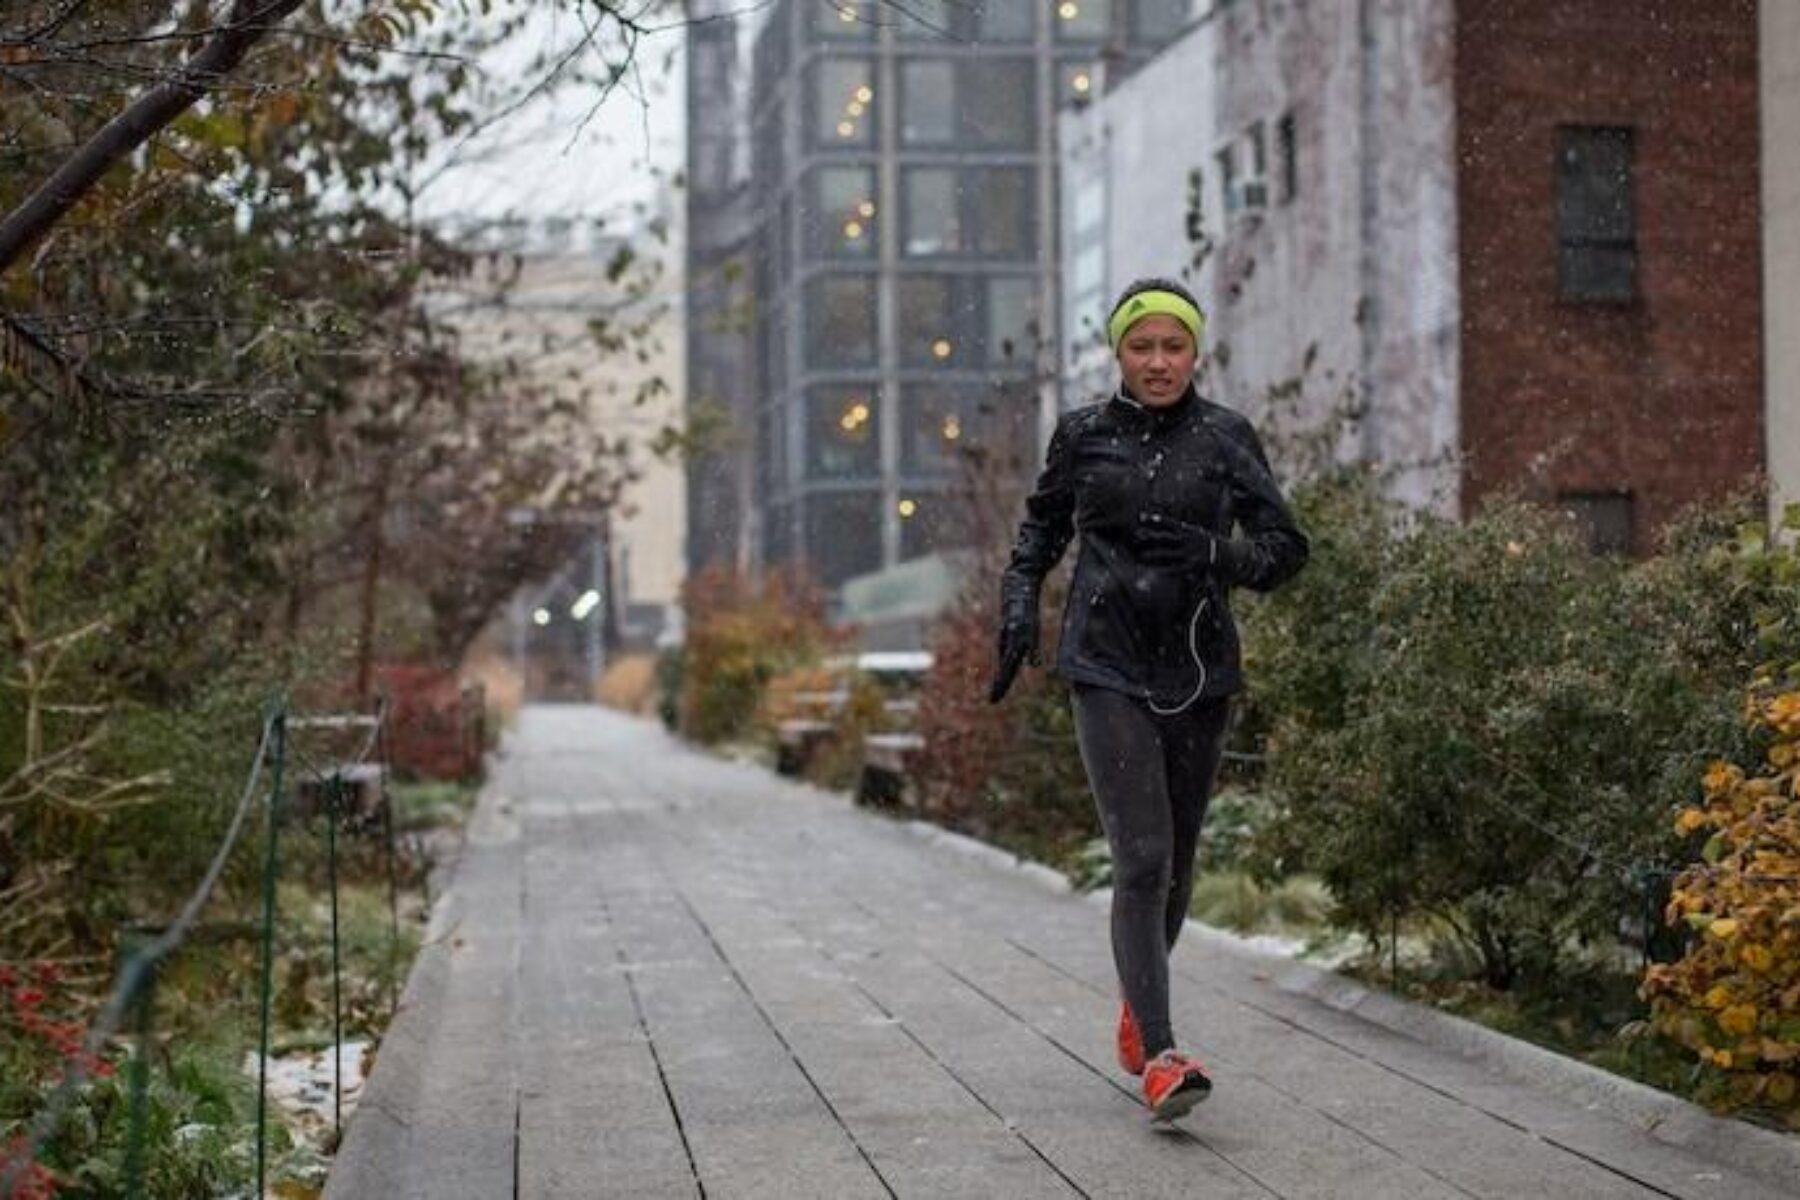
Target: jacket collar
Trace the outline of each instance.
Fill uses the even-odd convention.
[[[1197,389],[1191,380],[1182,394],[1173,404],[1159,408],[1153,408],[1145,405],[1129,392],[1123,383],[1118,386],[1109,401],[1109,407],[1133,420],[1147,420],[1159,428],[1165,428],[1179,421],[1197,408]]]

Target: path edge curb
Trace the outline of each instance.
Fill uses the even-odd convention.
[[[459,922],[458,875],[470,852],[470,833],[478,821],[491,821],[495,807],[507,804],[496,785],[495,758],[490,756],[486,775],[452,860],[443,866],[439,890],[432,903],[422,943],[402,989],[395,1014],[379,1042],[373,1069],[369,1072],[356,1111],[345,1125],[342,1142],[332,1159],[321,1200],[361,1200],[365,1197],[403,1194],[402,1181],[393,1177],[386,1164],[405,1161],[395,1150],[410,1135],[410,1101],[417,1096],[433,1034],[442,1015],[441,1004],[449,971],[450,940]]]

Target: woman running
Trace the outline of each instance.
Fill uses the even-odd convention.
[[[1170,1016],[1168,959],[1188,911],[1198,837],[1220,760],[1233,694],[1242,688],[1237,634],[1228,604],[1231,587],[1270,590],[1302,569],[1309,543],[1294,523],[1253,428],[1242,415],[1200,397],[1194,386],[1205,322],[1196,299],[1175,281],[1147,278],[1129,286],[1111,312],[1107,328],[1121,380],[1109,399],[1064,414],[1058,422],[1003,579],[998,664],[989,700],[1002,700],[1024,661],[1037,662],[1040,586],[1078,530],[1081,541],[1062,626],[1056,669],[1071,684],[1080,753],[1113,856],[1111,939],[1123,1000],[1116,1041],[1122,1068],[1141,1077],[1145,1103],[1160,1120],[1181,1117],[1210,1092],[1212,1084],[1199,1060],[1176,1051]]]

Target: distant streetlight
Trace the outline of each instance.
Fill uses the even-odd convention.
[[[601,597],[599,591],[595,589],[590,589],[582,594],[573,605],[570,610],[570,616],[577,621],[585,620],[599,604]]]
[[[534,611],[533,616],[534,623],[539,626],[546,626],[552,621],[552,614],[547,608],[539,607]]]

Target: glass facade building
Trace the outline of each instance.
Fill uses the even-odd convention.
[[[744,234],[735,248],[747,277],[739,402],[732,413],[752,517],[726,513],[752,544],[735,551],[739,562],[765,566],[799,560],[827,586],[955,544],[959,533],[948,499],[969,447],[992,447],[1031,461],[1056,397],[1056,110],[1094,95],[1103,79],[1153,54],[1189,22],[1191,4],[1182,0],[776,0],[754,37],[742,115],[750,153],[742,187],[718,195],[692,194],[689,208],[727,202],[739,207]],[[724,114],[689,110],[696,138],[715,137]]]

